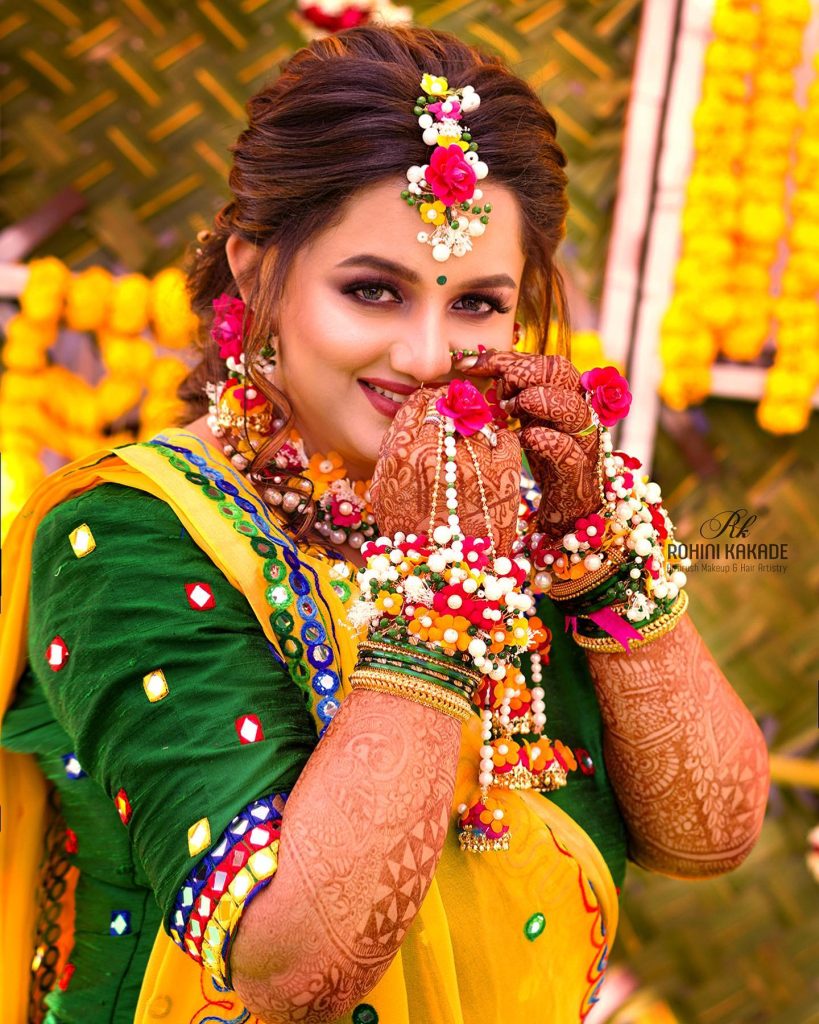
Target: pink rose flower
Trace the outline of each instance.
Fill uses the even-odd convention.
[[[242,300],[223,293],[220,297],[213,301],[214,316],[211,328],[211,337],[218,343],[220,358],[225,359],[231,356],[237,360],[241,354],[243,342],[242,325],[245,307]]]
[[[447,394],[438,399],[435,406],[439,414],[452,418],[456,429],[462,436],[467,437],[479,431],[493,419],[492,411],[481,392],[468,380],[455,379],[450,382]]]
[[[433,152],[425,176],[434,195],[447,206],[466,201],[472,198],[477,179],[474,169],[466,160],[460,146],[459,145],[439,146]]]
[[[580,377],[581,386],[586,390],[591,392],[591,404],[601,423],[609,428],[627,415],[632,399],[627,380],[612,366],[585,371]]]
[[[370,17],[370,12],[364,8],[352,6],[344,8],[340,13],[330,13],[317,3],[302,9],[299,13],[314,25],[329,32],[333,33],[367,23]]]

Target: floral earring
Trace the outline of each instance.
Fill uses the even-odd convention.
[[[238,470],[245,471],[264,440],[283,424],[275,418],[273,405],[256,388],[248,375],[245,363],[244,341],[253,323],[253,311],[247,308],[241,299],[224,293],[213,301],[214,316],[210,332],[212,339],[219,345],[219,356],[225,361],[228,377],[223,381],[206,383],[206,390],[209,400],[208,425],[214,436],[224,439],[224,450]],[[275,366],[275,347],[272,336],[262,348],[256,368],[266,377],[270,377]]]

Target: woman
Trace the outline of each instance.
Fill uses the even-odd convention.
[[[3,802],[16,847],[3,846],[4,1004],[10,1021],[257,1020],[387,1023],[582,1020],[594,1003],[615,929],[626,854],[646,868],[700,878],[737,866],[759,834],[767,789],[766,758],[760,734],[649,557],[654,610],[627,622],[622,609],[647,601],[636,584],[619,583],[594,611],[574,590],[582,566],[608,585],[621,567],[609,525],[597,535],[600,468],[611,457],[587,388],[566,358],[512,353],[516,315],[543,344],[552,312],[562,314],[560,283],[552,262],[566,216],[564,162],[552,120],[527,85],[452,36],[421,29],[360,28],[311,44],[248,104],[249,125],[234,147],[233,195],[203,239],[189,282],[196,311],[211,331],[204,360],[186,389],[194,415],[185,429],[74,464],[52,477],[31,499],[7,543],[16,563],[7,570],[3,624]],[[510,557],[516,536],[521,443],[544,497],[528,512],[528,554],[555,597],[540,596],[536,615],[524,629],[525,654],[506,670],[478,633],[474,617],[534,611]],[[473,622],[434,650],[432,611],[442,595],[451,624]],[[497,380],[510,431],[498,406],[489,408],[464,382]],[[608,486],[649,499],[664,531],[658,496],[623,472]],[[466,585],[473,563],[495,571],[495,598]],[[395,536],[395,559],[371,540],[378,535],[367,504],[368,479],[380,532]],[[45,807],[44,775],[60,793],[64,830]],[[36,873],[41,832],[49,822],[48,862],[43,880]],[[72,901],[64,897],[65,855],[79,869]],[[613,541],[605,564],[595,544]]]

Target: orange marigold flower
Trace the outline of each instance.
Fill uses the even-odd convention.
[[[317,454],[312,456],[307,467],[304,471],[304,475],[313,482],[314,486],[313,498],[318,499],[325,493],[331,483],[344,477],[345,471],[342,459],[338,453],[332,451],[324,456]]]
[[[574,754],[570,747],[559,740],[552,740],[555,756],[557,759],[568,772],[577,769],[577,762]]]
[[[556,557],[552,566],[552,572],[561,579],[577,579],[586,574],[587,570],[582,560],[575,563],[571,562],[568,556],[564,554],[561,554]]]
[[[492,743],[493,751],[493,762],[496,769],[501,771],[508,770],[516,766],[520,761],[520,757],[521,749],[516,741],[509,737],[505,737]]]
[[[532,771],[537,772],[543,771],[554,759],[555,755],[551,744],[546,738],[542,738],[534,742],[526,742],[525,747],[529,760],[530,766]]]
[[[431,632],[431,639],[436,639],[447,653],[454,654],[456,650],[466,651],[472,638],[467,631],[471,623],[465,616],[439,615],[435,626]],[[441,635],[436,635],[439,631]]]
[[[415,609],[413,617],[408,626],[409,632],[425,642],[434,639],[431,635],[436,625],[437,615],[433,610],[423,607]]]
[[[552,637],[551,631],[542,621],[538,616],[533,616],[528,619],[530,632],[530,641],[528,651],[548,651],[551,645]]]
[[[401,614],[404,599],[403,595],[385,590],[381,590],[377,596],[375,602],[375,607],[383,613],[392,616],[397,616]]]

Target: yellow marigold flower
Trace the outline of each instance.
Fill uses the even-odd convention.
[[[71,271],[55,256],[29,262],[29,274],[23,291],[20,296],[21,310],[30,320],[52,322],[58,320],[62,313],[65,293],[71,278]]]
[[[133,375],[142,381],[150,369],[155,357],[152,343],[143,338],[120,334],[112,331],[102,331],[98,336],[100,350],[108,371],[117,376]]]
[[[380,612],[394,617],[400,615],[403,607],[403,595],[385,590],[380,590],[375,601],[375,606]]]
[[[767,339],[768,331],[768,324],[766,320],[733,325],[723,333],[721,341],[721,350],[730,359],[734,361],[743,362],[754,360],[760,353]]]
[[[765,389],[764,396],[766,401],[781,404],[809,404],[814,388],[813,380],[801,372],[793,373],[775,366],[768,373],[765,380]]]
[[[158,343],[171,348],[185,348],[194,337],[198,321],[191,309],[185,285],[185,276],[182,270],[176,267],[169,267],[160,272],[153,280],[151,295],[151,314]]]
[[[113,287],[111,275],[105,268],[94,266],[75,275],[71,281],[66,300],[65,318],[68,324],[73,330],[92,331],[98,330],[107,320],[109,313],[109,305]]]
[[[325,457],[318,454],[312,456],[303,474],[314,483],[313,497],[317,499],[323,495],[331,483],[344,477],[345,473],[342,458],[337,452],[331,451]]]
[[[116,279],[113,291],[108,326],[112,331],[123,334],[137,334],[144,330],[148,323],[151,287],[150,281],[141,274],[130,274]]]
[[[432,203],[422,202],[418,208],[422,220],[426,224],[432,224],[436,226],[445,223],[445,207],[442,201],[436,200]]]
[[[26,315],[18,314],[9,319],[6,329],[6,340],[3,349],[3,361],[7,370],[34,371],[44,368],[46,364],[46,351],[55,340],[55,330],[53,324],[43,321],[31,321]]]
[[[428,95],[440,98],[446,94],[449,88],[447,78],[440,76],[434,76],[428,73],[422,75],[421,86],[422,90]]]
[[[763,428],[771,433],[779,435],[798,433],[806,428],[809,420],[811,407],[810,403],[802,405],[776,402],[763,399],[757,408],[756,413],[757,421]]]

